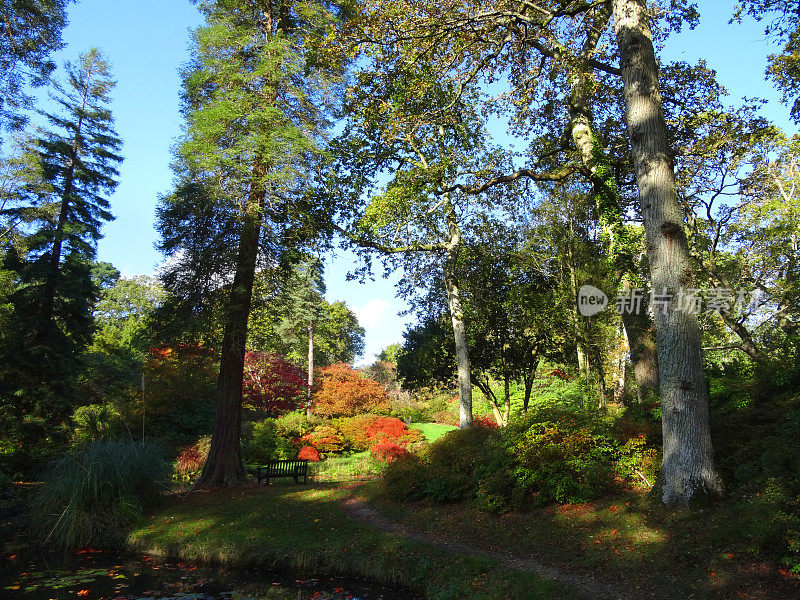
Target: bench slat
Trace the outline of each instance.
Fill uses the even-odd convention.
[[[302,459],[290,459],[288,460],[273,460],[264,465],[257,466],[256,471],[257,479],[259,483],[265,478],[268,484],[271,477],[294,477],[296,483],[299,483],[299,477],[303,477],[305,482],[307,482],[308,460]]]

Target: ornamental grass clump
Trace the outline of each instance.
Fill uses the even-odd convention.
[[[50,463],[44,474],[44,486],[32,505],[33,523],[45,546],[61,549],[68,549],[87,546],[119,546],[123,544],[127,530],[146,510],[155,504],[167,487],[170,475],[170,466],[161,447],[156,444],[126,440],[92,442],[84,452],[70,455]]]

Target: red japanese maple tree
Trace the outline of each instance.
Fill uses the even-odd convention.
[[[242,398],[245,405],[265,411],[270,414],[277,414],[298,408],[304,397],[308,388],[303,371],[278,354],[265,352],[246,352],[244,363]]]

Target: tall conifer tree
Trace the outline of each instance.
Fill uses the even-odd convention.
[[[61,419],[69,412],[71,392],[70,378],[77,356],[90,341],[92,325],[91,307],[99,290],[90,277],[102,223],[111,219],[108,196],[116,189],[121,142],[114,130],[109,95],[114,86],[109,66],[99,50],[94,48],[79,57],[78,63],[66,65],[66,84],[56,86],[53,100],[60,110],[43,114],[49,125],[41,129],[28,147],[29,158],[37,163],[41,179],[28,185],[23,199],[5,212],[4,217],[25,222],[15,244],[5,256],[4,265],[15,277],[15,290],[10,296],[16,317],[3,352],[8,358],[0,375],[0,397],[14,397],[18,409],[52,419]]]
[[[162,214],[175,214],[189,186],[205,198],[199,203],[225,215],[231,229],[215,239],[229,239],[236,249],[220,244],[209,256],[217,262],[212,271],[219,276],[223,295],[223,333],[216,419],[209,456],[199,483],[210,486],[234,485],[244,478],[239,446],[243,362],[254,278],[258,265],[272,265],[287,258],[303,240],[316,235],[316,211],[311,184],[324,153],[322,149],[328,104],[341,72],[341,65],[322,43],[326,35],[335,28],[342,10],[333,3],[283,0],[207,0],[198,4],[207,22],[194,33],[194,58],[184,77],[186,136],[178,150],[179,182],[177,192],[163,201]],[[163,247],[180,257],[181,245],[177,237],[194,225],[203,226],[188,213],[173,223],[162,222]],[[196,270],[196,266],[178,262],[171,272]]]

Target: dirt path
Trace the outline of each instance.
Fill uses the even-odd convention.
[[[556,581],[570,587],[579,594],[593,600],[679,600],[675,596],[650,590],[631,593],[630,587],[616,582],[608,582],[558,566],[546,564],[534,558],[517,556],[496,551],[484,549],[440,536],[421,533],[389,519],[367,504],[363,498],[353,494],[342,502],[343,509],[352,517],[378,530],[419,542],[436,546],[456,552],[481,558],[496,560],[507,567],[536,575],[546,580]]]

